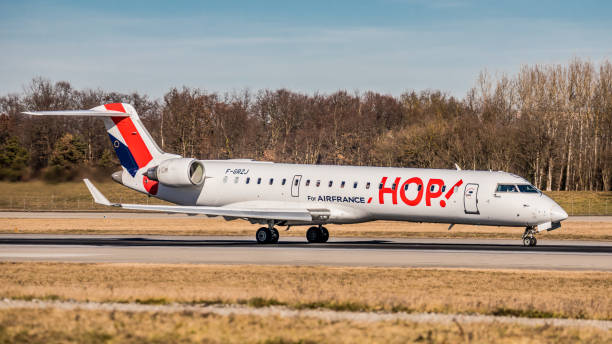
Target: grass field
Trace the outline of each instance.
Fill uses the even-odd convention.
[[[0,199],[0,209],[7,210],[84,210],[117,211],[108,207],[95,204],[89,192],[82,181],[53,184],[38,181],[13,183],[7,182],[0,182],[0,188],[5,196]],[[105,182],[96,182],[95,184],[110,200],[125,203],[137,203],[164,204],[166,203],[155,198],[149,197],[141,193],[131,190],[112,181]]]
[[[590,328],[574,328],[547,326],[523,326],[503,324],[444,324],[414,323],[403,321],[373,322],[343,321],[324,320],[305,317],[295,319],[276,316],[232,315],[228,316],[192,314],[187,312],[177,313],[141,313],[110,311],[70,310],[48,309],[41,310],[24,309],[13,309],[0,311],[0,343],[65,343],[69,342],[88,343],[192,343],[265,343],[270,344],[293,343],[483,343],[606,343],[612,340],[612,332]]]
[[[134,302],[148,304],[184,303],[209,304],[244,304],[256,307],[280,305],[298,309],[324,308],[334,310],[361,311],[468,313],[546,318],[554,317],[561,318],[612,319],[612,274],[607,272],[576,272],[387,268],[256,266],[118,264],[21,263],[0,263],[0,298],[92,301],[103,302]]]
[[[50,184],[39,181],[16,183],[0,182],[0,189],[6,197],[0,198],[0,210],[101,210],[108,211],[113,209],[94,204],[90,195],[82,181],[56,184]],[[612,192],[562,191],[546,193],[556,201],[571,215],[612,215]],[[157,199],[148,197],[111,181],[94,183],[112,202],[163,204],[165,203]]]
[[[142,235],[149,234],[172,235],[215,235],[238,236],[253,236],[258,227],[243,220],[226,221],[221,218],[198,217],[157,218],[153,221],[147,218],[53,219],[32,219],[0,218],[0,233],[45,234],[115,234]],[[447,224],[435,224],[377,221],[368,223],[345,225],[327,225],[331,237],[388,237],[411,238],[499,238],[520,239],[524,229],[516,227],[502,227],[457,225],[449,232]],[[577,221],[565,220],[560,229],[539,234],[539,239],[612,240],[612,221]],[[304,237],[307,227],[294,227],[287,231],[280,228],[281,239],[287,236]]]

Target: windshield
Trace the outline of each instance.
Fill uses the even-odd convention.
[[[496,191],[499,192],[518,192],[518,191],[515,185],[513,184],[499,184]]]
[[[533,186],[534,185],[528,184],[498,184],[496,190],[496,192],[512,192],[519,193],[517,192],[524,193],[540,193],[542,192]]]
[[[520,184],[518,185],[517,185],[520,191],[520,192],[527,193],[539,193],[539,190],[532,185],[528,184]]]

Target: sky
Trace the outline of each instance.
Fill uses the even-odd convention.
[[[21,92],[33,77],[42,77],[54,81],[68,81],[76,88],[98,88],[109,91],[145,93],[154,98],[161,98],[172,87],[196,87],[212,92],[231,92],[247,88],[251,90],[287,88],[297,92],[372,91],[397,95],[405,91],[434,89],[462,98],[474,84],[480,71],[487,70],[492,76],[517,73],[522,65],[547,64],[565,64],[575,57],[598,63],[612,56],[612,1],[522,1],[417,0],[287,1],[128,1],[20,1],[0,0],[0,95]]]

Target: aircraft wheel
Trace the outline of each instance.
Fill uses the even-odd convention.
[[[276,228],[272,228],[271,233],[271,239],[270,243],[278,243],[279,237],[279,233],[277,229]]]
[[[257,230],[256,235],[256,239],[259,244],[263,244],[270,243],[273,236],[271,231],[266,227],[262,227]]]
[[[324,227],[320,227],[320,233],[319,241],[320,243],[324,243],[328,241],[329,237],[329,233],[327,229]]]
[[[524,237],[523,240],[523,245],[526,246],[531,246],[531,238],[529,237]]]
[[[537,239],[534,237],[531,238],[530,246],[536,246],[537,244]]]
[[[314,243],[319,242],[321,235],[321,234],[318,227],[311,227],[307,230],[306,237],[309,243]]]

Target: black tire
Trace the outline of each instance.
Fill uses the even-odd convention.
[[[531,238],[529,237],[524,237],[523,240],[523,245],[526,246],[531,246]]]
[[[278,243],[279,239],[279,233],[277,229],[275,228],[274,227],[271,231],[271,239],[270,243]]]
[[[535,246],[537,245],[537,239],[534,237],[531,238],[530,246],[534,247]]]
[[[265,244],[269,243],[272,238],[272,234],[270,230],[266,227],[262,227],[257,230],[256,235],[256,239],[259,244]]]
[[[309,243],[315,243],[319,242],[320,238],[320,232],[318,227],[311,227],[307,230],[306,237]]]
[[[319,241],[320,243],[324,243],[328,241],[329,237],[329,233],[327,229],[324,227],[320,227],[320,233]]]

